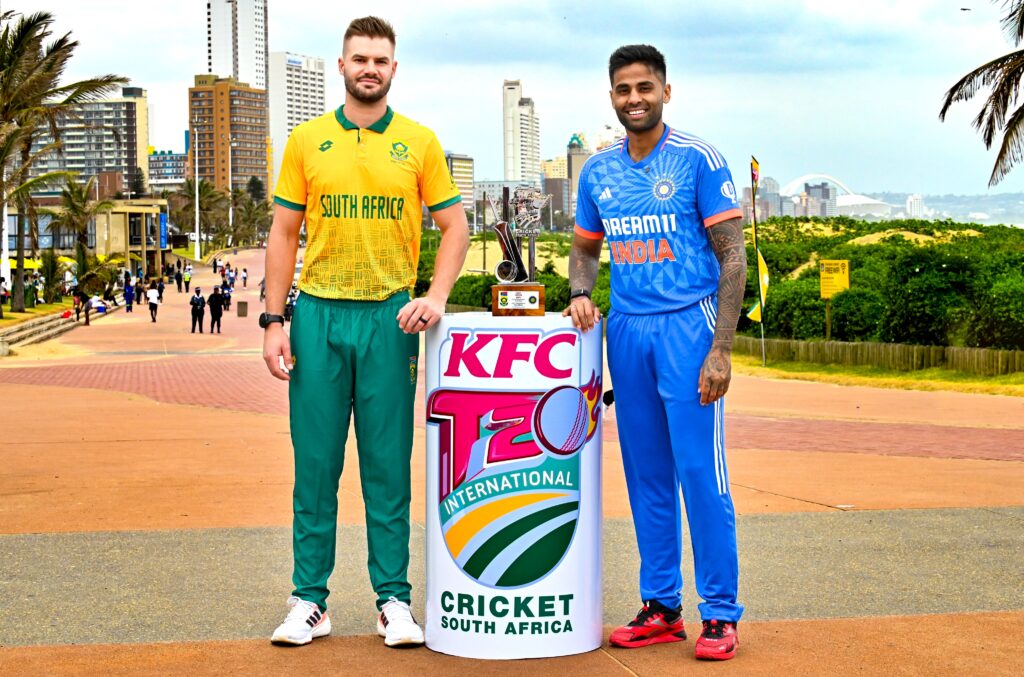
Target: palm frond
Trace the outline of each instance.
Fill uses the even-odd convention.
[[[1018,83],[1024,73],[1024,50],[1018,50],[997,58],[975,69],[963,77],[946,92],[939,115],[940,120],[944,120],[950,107],[954,103],[971,99],[983,88],[998,85],[1008,77]]]
[[[1019,44],[1024,37],[1024,1],[1020,0],[1005,0],[1003,3],[1006,13],[1001,22],[1003,29],[1007,36],[1015,45]]]
[[[999,149],[989,182],[990,187],[994,186],[1006,176],[1014,166],[1024,159],[1024,105],[1015,110],[1005,124],[1006,131]]]

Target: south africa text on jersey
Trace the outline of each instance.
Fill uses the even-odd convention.
[[[405,198],[380,195],[334,194],[325,194],[320,197],[321,213],[321,218],[364,219],[381,219],[398,221],[402,219]]]

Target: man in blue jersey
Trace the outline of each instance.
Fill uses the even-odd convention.
[[[632,648],[686,639],[681,612],[681,488],[689,523],[703,628],[696,644],[696,658],[723,660],[734,657],[738,644],[736,628],[744,607],[737,602],[738,566],[735,519],[724,455],[723,400],[731,379],[731,350],[745,288],[746,252],[735,186],[723,157],[708,142],[669,127],[662,120],[662,108],[671,98],[663,54],[649,45],[629,45],[614,51],[609,62],[612,104],[627,136],[591,157],[582,170],[578,189],[575,237],[569,264],[572,295],[566,314],[585,332],[597,325],[601,313],[589,296],[597,276],[602,241],[607,239],[611,260],[611,305],[607,333],[609,366],[616,394],[618,427],[628,490],[641,559],[640,588],[643,607],[634,620],[611,633],[611,644]]]

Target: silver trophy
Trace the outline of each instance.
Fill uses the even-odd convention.
[[[493,201],[488,200],[495,217],[496,222],[493,228],[497,235],[503,258],[496,266],[494,272],[496,278],[503,283],[526,283],[536,281],[536,239],[541,233],[541,211],[549,202],[552,196],[544,194],[532,186],[517,186],[510,196],[508,188],[504,188],[501,215]],[[524,264],[522,258],[522,241],[524,237],[528,239],[528,269]]]

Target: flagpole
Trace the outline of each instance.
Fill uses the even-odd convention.
[[[755,272],[758,284],[760,315],[761,349],[762,347],[762,364],[766,367],[766,356],[764,327],[765,321],[765,301],[760,271],[760,253],[758,243],[756,212],[756,202],[757,184],[752,171],[751,176],[752,193],[751,212],[753,227],[753,231],[755,250]],[[753,163],[759,167],[759,164],[754,156],[751,156]]]

